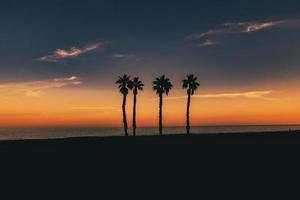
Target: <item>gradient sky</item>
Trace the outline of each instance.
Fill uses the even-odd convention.
[[[283,1],[219,1],[215,0],[181,1],[124,1],[118,0],[52,1],[44,2],[31,0],[20,2],[12,1],[0,1],[0,22],[1,26],[0,37],[0,127],[23,126],[63,126],[67,125],[90,126],[121,126],[121,105],[122,97],[114,83],[118,76],[126,73],[132,76],[139,76],[145,83],[145,90],[138,96],[138,124],[144,126],[152,126],[157,124],[158,108],[157,97],[151,89],[151,81],[157,76],[164,74],[171,79],[175,87],[165,101],[164,118],[166,126],[183,125],[185,121],[185,91],[181,89],[181,80],[189,73],[193,73],[199,77],[201,86],[192,100],[191,115],[192,125],[255,124],[300,124],[300,2],[287,0]],[[132,111],[132,94],[128,101],[128,113],[130,122]]]

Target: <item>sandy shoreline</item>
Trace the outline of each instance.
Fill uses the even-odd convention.
[[[152,135],[145,135],[133,137],[131,136],[127,137],[121,136],[97,136],[75,137],[60,138],[38,139],[28,139],[6,140],[0,140],[0,144],[17,144],[26,143],[30,144],[45,143],[73,143],[96,142],[104,142],[108,143],[121,142],[129,143],[134,142],[153,142],[157,141],[172,142],[180,142],[181,139],[183,143],[184,142],[189,142],[193,140],[196,141],[201,142],[200,139],[204,142],[209,140],[213,141],[213,140],[217,141],[235,139],[241,140],[251,139],[249,140],[258,139],[266,140],[283,139],[289,139],[296,138],[300,137],[300,130],[295,130],[291,131],[287,131],[267,132],[252,132],[230,133],[211,133],[207,134],[203,133],[199,134],[190,134],[189,136],[185,134],[167,134],[162,136]],[[259,142],[259,140],[256,141]]]
[[[271,177],[280,173],[285,174],[299,169],[298,158],[300,154],[300,131],[291,132],[255,133],[230,134],[184,135],[153,136],[126,137],[94,137],[19,141],[0,141],[0,147],[1,167],[3,172],[14,174],[18,177],[28,175],[26,180],[32,178],[30,174],[38,173],[40,177],[52,179],[52,175],[57,178],[68,176],[68,181],[79,176],[86,179],[94,177],[99,181],[121,179],[126,183],[135,177],[138,184],[151,180],[155,182],[166,176],[169,181],[179,177],[194,177],[199,174],[197,181],[209,180],[213,177],[227,181],[234,177],[244,181],[254,178],[256,182],[267,174]]]
[[[188,136],[184,134],[179,135],[151,136],[123,137],[124,136],[102,137],[84,137],[57,139],[27,140],[4,141],[0,141],[0,154],[14,154],[19,155],[26,154],[30,155],[39,154],[55,154],[59,156],[63,154],[68,154],[72,155],[79,154],[111,154],[115,152],[121,154],[127,151],[135,154],[144,151],[162,152],[172,150],[175,152],[187,152],[195,154],[200,151],[208,151],[210,152],[227,149],[226,150],[234,149],[238,151],[245,149],[256,151],[259,149],[266,149],[274,148],[275,152],[278,145],[296,148],[300,150],[300,131],[287,131],[285,132],[246,133],[212,134],[193,134]]]

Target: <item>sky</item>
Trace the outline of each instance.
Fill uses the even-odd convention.
[[[185,124],[186,93],[181,86],[181,81],[188,74],[194,73],[198,78],[201,85],[192,99],[191,112],[191,125],[231,125],[254,124],[300,124],[300,11],[300,2],[295,0],[269,1],[246,0],[242,1],[193,0],[185,1],[172,0],[158,1],[110,0],[60,1],[54,0],[45,2],[29,0],[23,1],[0,1],[0,127],[49,126],[122,126],[121,104],[123,99],[115,83],[117,77],[125,73],[133,77],[138,76],[145,84],[145,90],[139,93],[137,108],[138,126],[155,126],[158,120],[158,97],[152,90],[152,79],[163,74],[170,78],[174,86],[168,97],[164,97],[164,125],[169,126],[180,126]],[[129,94],[127,105],[127,112],[130,124],[132,112],[132,94]]]

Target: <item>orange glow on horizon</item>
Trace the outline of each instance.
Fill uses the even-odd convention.
[[[69,89],[61,88],[59,89],[53,89],[43,93],[39,97],[31,96],[26,96],[22,94],[16,94],[5,96],[1,99],[0,110],[0,127],[69,126],[89,126],[112,127],[122,127],[122,115],[121,111],[122,95],[118,91],[89,89],[84,88],[76,89]],[[249,97],[249,91],[234,93],[223,92],[210,94],[206,91],[203,95],[201,90],[192,98],[191,111],[191,124],[195,126],[198,125],[235,125],[300,124],[300,95],[294,94],[295,89],[283,90],[275,90],[271,92],[250,93]],[[184,126],[185,122],[186,106],[185,91],[180,89],[175,89],[170,93],[170,97],[164,97],[164,111],[163,118],[165,126]],[[154,92],[149,90],[145,90],[138,95],[137,114],[137,122],[138,126],[157,126],[158,120],[158,99]],[[128,95],[127,108],[128,124],[131,125],[132,111],[132,95]],[[255,96],[258,94],[263,96]]]

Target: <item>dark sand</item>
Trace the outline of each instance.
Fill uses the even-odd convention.
[[[15,190],[16,187],[21,188],[28,187],[27,192],[32,190],[34,194],[38,191],[54,200],[63,193],[68,200],[72,196],[87,199],[91,196],[103,197],[105,195],[119,199],[131,199],[132,195],[144,200],[144,196],[155,200],[159,196],[166,200],[176,196],[182,199],[189,199],[193,196],[201,197],[204,195],[218,199],[235,196],[242,192],[242,198],[251,195],[255,199],[257,194],[267,200],[270,194],[286,199],[288,193],[277,194],[285,186],[291,189],[299,179],[300,166],[299,162],[300,152],[300,131],[292,132],[260,133],[225,134],[215,135],[183,135],[136,137],[98,137],[45,140],[11,141],[0,141],[0,160],[1,181],[5,186],[1,190],[14,189],[11,195],[25,194]],[[266,189],[272,184],[271,190]],[[29,184],[33,182],[33,186]]]
[[[180,135],[152,136],[122,137],[124,136],[114,137],[87,137],[59,139],[37,140],[0,141],[0,151],[2,156],[9,155],[13,155],[18,157],[27,156],[39,156],[44,157],[49,156],[58,158],[68,156],[68,158],[80,158],[88,156],[100,158],[113,155],[116,156],[136,156],[144,153],[159,156],[166,154],[169,156],[192,155],[196,156],[215,154],[220,155],[230,153],[237,154],[242,151],[251,153],[265,153],[270,151],[279,152],[277,151],[287,152],[287,150],[296,151],[300,150],[300,131],[285,132],[251,133],[217,134],[193,134],[188,136],[184,134]]]

